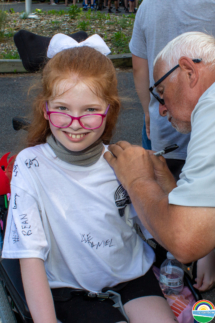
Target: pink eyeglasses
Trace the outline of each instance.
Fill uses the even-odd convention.
[[[79,123],[84,129],[91,130],[99,128],[102,124],[104,119],[106,116],[110,106],[109,104],[104,114],[89,114],[78,117],[74,117],[68,114],[54,111],[49,111],[47,101],[46,103],[46,111],[49,118],[49,120],[53,126],[60,128],[67,128],[72,125],[73,120],[78,120]]]

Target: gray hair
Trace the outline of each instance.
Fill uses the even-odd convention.
[[[159,53],[156,57],[154,61],[154,66],[159,59],[166,62],[169,67],[170,68],[178,63],[180,57],[184,56],[188,57],[192,59],[202,59],[204,64],[210,63],[215,64],[215,39],[213,36],[200,32],[186,32],[177,37],[168,43]]]

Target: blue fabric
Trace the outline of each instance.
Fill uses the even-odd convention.
[[[148,139],[146,132],[145,116],[144,115],[144,120],[142,132],[142,146],[144,149],[151,150],[151,140]]]

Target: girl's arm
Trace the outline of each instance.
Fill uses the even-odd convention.
[[[22,279],[26,298],[34,323],[57,323],[54,305],[53,300],[47,278],[44,265],[44,260],[37,258],[26,258],[24,259],[20,259],[20,263]]]

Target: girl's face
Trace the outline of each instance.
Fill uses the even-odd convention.
[[[88,114],[104,114],[107,107],[107,103],[103,100],[95,95],[86,84],[80,81],[76,83],[70,80],[63,80],[58,84],[57,92],[61,94],[54,99],[48,101],[48,109],[51,113],[51,111],[66,113],[74,117],[77,117]],[[104,131],[106,123],[106,117],[105,117],[102,124],[99,128],[92,130],[88,130],[83,128],[77,120],[73,120],[72,124],[67,128],[58,128],[54,126],[49,122],[50,128],[53,135],[63,146],[72,151],[81,151],[93,144],[96,140],[100,138]],[[44,117],[48,120],[47,112],[44,112]]]

